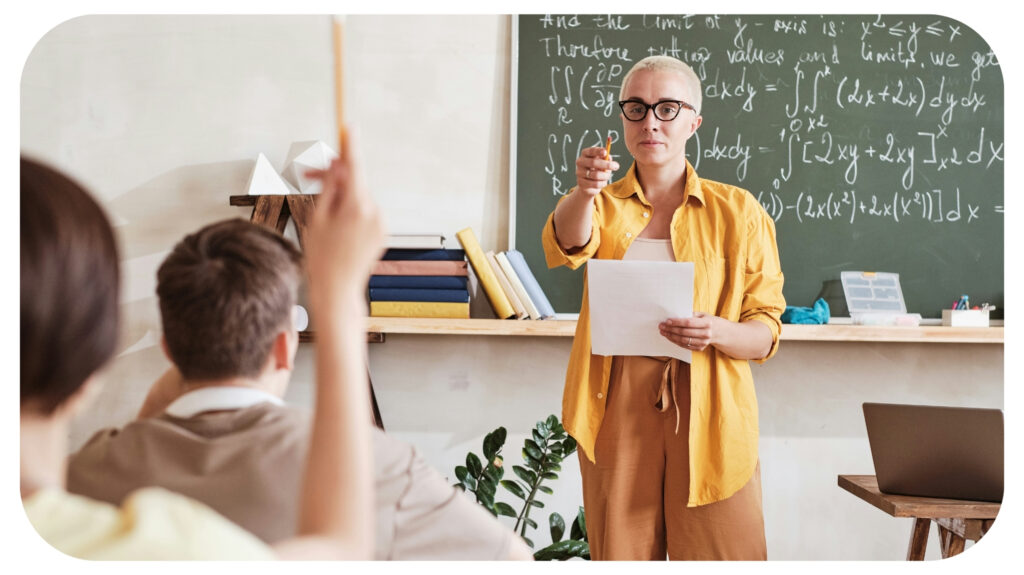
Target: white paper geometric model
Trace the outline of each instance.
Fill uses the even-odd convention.
[[[303,194],[312,194],[321,193],[320,181],[304,177],[305,172],[312,169],[322,170],[327,168],[332,160],[339,156],[335,151],[321,141],[305,141],[292,143],[285,162],[285,167],[281,175],[289,184]]]

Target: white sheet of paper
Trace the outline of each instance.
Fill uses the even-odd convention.
[[[690,363],[692,352],[671,342],[660,334],[658,325],[667,318],[686,318],[692,316],[694,285],[694,263],[687,262],[599,260],[591,258],[587,265],[592,351],[596,355],[645,356],[670,356]]]

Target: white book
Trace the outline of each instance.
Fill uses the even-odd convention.
[[[500,267],[505,274],[514,291],[527,311],[528,319],[540,319],[540,313],[538,309],[527,293],[525,288],[505,254],[500,252],[495,255]]]
[[[484,254],[494,271],[499,284],[505,292],[516,313],[516,319],[525,319],[529,316],[525,307],[519,299],[507,276],[496,259],[496,255],[494,251],[488,251]]]
[[[441,234],[390,234],[387,238],[387,248],[400,249],[445,249],[445,237]]]

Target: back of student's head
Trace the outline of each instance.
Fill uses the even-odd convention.
[[[186,237],[176,245],[157,271],[157,288],[164,336],[171,359],[187,380],[206,381],[230,377],[254,377],[260,374],[268,359],[276,334],[291,327],[292,310],[296,302],[301,272],[301,254],[292,243],[279,234],[244,220],[234,219],[211,224]]]
[[[86,380],[110,359],[117,345],[118,335],[119,260],[114,233],[104,212],[96,202],[80,185],[54,169],[22,156],[20,164],[20,181],[21,352],[21,407],[49,415],[76,392]]]

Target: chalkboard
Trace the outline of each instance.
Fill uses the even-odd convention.
[[[607,134],[613,137],[613,155],[623,165],[613,179],[623,177],[632,160],[620,139],[622,126],[617,104],[622,78],[635,61],[652,54],[670,54],[690,64],[703,81],[703,125],[687,145],[687,156],[701,177],[738,185],[754,195],[775,221],[788,305],[810,306],[826,280],[839,280],[841,270],[898,272],[909,311],[935,318],[961,294],[1003,308],[1003,156],[1003,80],[998,60],[984,40],[962,22],[934,15],[689,15],[527,15],[517,19],[515,154],[511,244],[523,253],[558,313],[578,313],[584,272],[546,266],[541,245],[541,228],[560,197],[575,185],[574,162],[581,148],[603,144]]]

